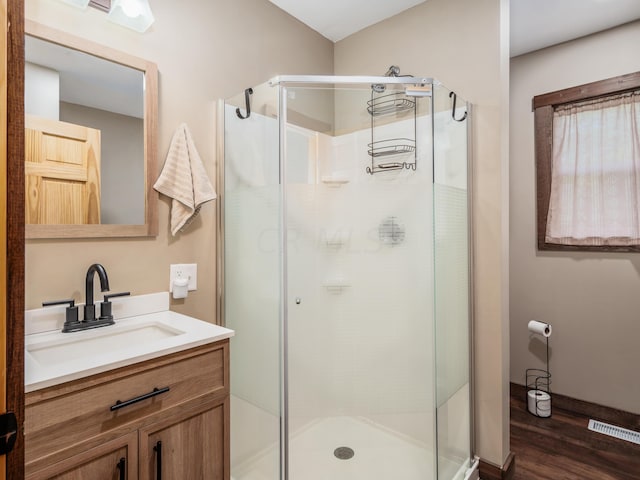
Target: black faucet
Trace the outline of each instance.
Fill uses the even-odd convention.
[[[84,321],[91,321],[96,319],[95,312],[95,308],[93,295],[94,291],[93,282],[95,273],[99,274],[100,286],[102,292],[109,291],[109,283],[106,271],[101,264],[92,264],[87,271],[85,285],[85,294]]]
[[[109,299],[116,297],[127,296],[130,292],[115,293],[104,296],[104,300],[101,304],[101,315],[97,319],[95,312],[93,284],[95,275],[97,272],[100,282],[101,291],[105,292],[110,290],[108,278],[105,268],[100,264],[92,264],[87,271],[85,283],[85,294],[86,300],[84,308],[84,317],[81,322],[78,318],[78,308],[75,304],[75,299],[44,302],[42,306],[47,306],[65,304],[69,305],[66,310],[66,318],[63,327],[62,332],[72,332],[95,328],[115,324],[112,312],[112,304]]]

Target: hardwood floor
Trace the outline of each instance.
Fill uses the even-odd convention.
[[[591,431],[587,427],[590,418],[640,432],[640,416],[553,394],[552,418],[539,418],[527,412],[525,401],[526,395],[524,386],[511,384],[511,399],[510,403],[511,417],[511,450],[516,456],[516,472],[513,480],[640,480],[640,445]]]

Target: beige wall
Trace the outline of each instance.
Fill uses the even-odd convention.
[[[189,124],[212,181],[215,173],[215,99],[228,97],[280,73],[332,74],[345,74],[382,74],[392,64],[400,65],[403,73],[433,76],[474,104],[473,143],[475,165],[476,317],[476,452],[491,463],[502,464],[508,452],[508,297],[505,293],[508,280],[507,156],[508,70],[508,2],[504,0],[432,0],[337,43],[335,53],[331,43],[263,0],[193,0],[189,2],[157,0],[152,3],[157,22],[143,36],[106,22],[106,14],[90,9],[84,13],[49,0],[26,0],[26,17],[157,62],[160,74],[159,160],[162,164],[173,131],[182,120]],[[209,203],[187,233],[173,239],[168,232],[169,201],[160,199],[160,235],[155,239],[118,240],[28,241],[26,253],[26,308],[35,308],[44,300],[70,297],[83,298],[83,276],[89,264],[98,261],[107,267],[113,290],[130,290],[135,294],[167,289],[169,263],[197,262],[199,266],[199,289],[183,303],[173,303],[172,308],[213,322],[215,318],[215,206]]]
[[[402,74],[433,76],[471,102],[474,108],[472,145],[475,165],[474,186],[474,203],[476,256],[475,291],[476,339],[475,343],[476,405],[476,453],[489,462],[502,465],[509,451],[508,392],[508,236],[508,79],[508,2],[500,0],[430,0],[425,3],[355,34],[336,44],[335,57],[335,74],[383,74],[391,64],[400,66]]]
[[[83,12],[61,3],[48,0],[26,0],[26,18],[156,62],[159,70],[159,142],[158,161],[162,166],[174,129],[183,121],[188,124],[211,180],[215,185],[215,99],[229,97],[279,74],[329,74],[333,72],[333,44],[265,0],[192,0],[185,2],[170,0],[153,0],[152,6],[156,21],[148,32],[139,34],[108,22],[106,14],[91,8]],[[84,302],[84,278],[87,267],[94,262],[101,262],[108,272],[113,291],[129,290],[135,295],[168,289],[169,263],[198,263],[198,290],[183,301],[174,301],[171,308],[212,322],[216,320],[215,281],[215,202],[204,205],[199,217],[185,234],[172,238],[168,229],[169,201],[165,196],[159,199],[159,236],[151,239],[27,241],[26,250],[26,308],[36,308],[45,300],[74,297]]]
[[[636,48],[640,43],[640,21],[618,28],[511,59],[511,234],[511,288],[510,292],[511,318],[511,381],[524,385],[526,368],[542,366],[538,341],[529,339],[527,324],[530,319],[552,323],[551,356],[552,390],[558,393],[640,414],[640,386],[637,369],[640,362],[640,254],[540,252],[536,250],[535,216],[534,126],[530,100],[535,95],[640,70],[640,57]]]
[[[144,123],[143,119],[67,102],[59,102],[60,120],[100,130],[100,221],[104,224],[143,224],[145,212],[145,173],[143,161],[144,155]]]

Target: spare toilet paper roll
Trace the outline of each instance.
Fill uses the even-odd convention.
[[[533,414],[540,417],[551,417],[551,398],[549,393],[539,390],[528,390],[528,411]]]
[[[535,320],[531,320],[528,324],[528,330],[533,333],[542,335],[549,338],[552,332],[552,328],[549,324],[541,322]]]

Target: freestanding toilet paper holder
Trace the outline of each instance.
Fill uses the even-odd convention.
[[[536,369],[532,368],[526,370],[526,397],[527,410],[532,414],[538,417],[547,418],[551,417],[551,394],[550,390],[551,376],[548,370]]]
[[[532,414],[538,417],[545,418],[551,417],[551,393],[550,388],[551,380],[551,376],[549,368],[549,337],[551,333],[551,326],[547,324],[542,333],[546,341],[546,369],[542,369],[532,368],[526,369],[526,397],[527,410]],[[539,322],[532,321],[529,326],[530,330],[538,333],[539,326],[531,325],[532,322],[539,324]]]

